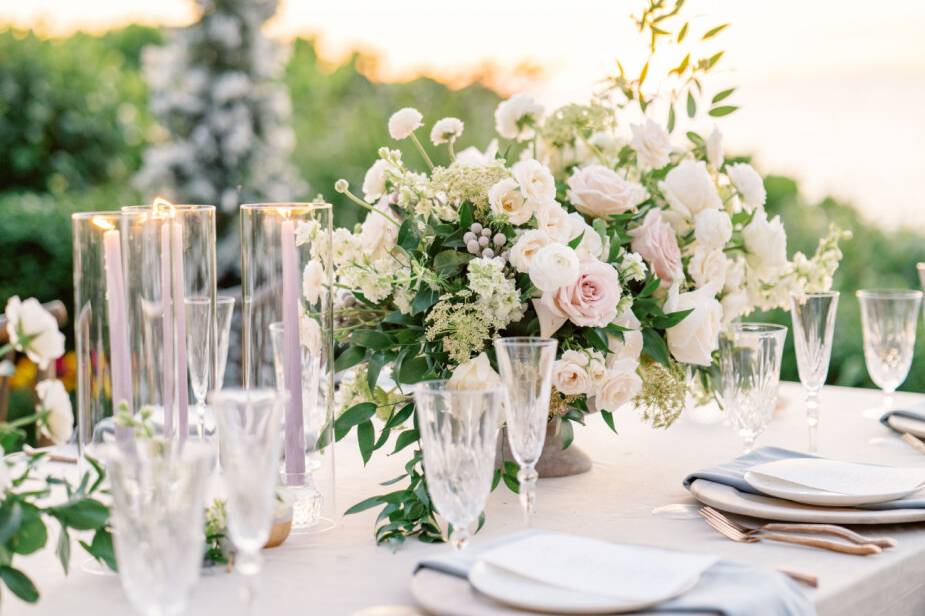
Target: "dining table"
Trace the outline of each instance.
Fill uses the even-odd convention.
[[[742,440],[720,412],[706,421],[695,413],[685,413],[668,429],[654,429],[642,419],[639,410],[626,406],[614,414],[616,435],[597,414],[586,416],[586,426],[576,426],[574,443],[594,461],[589,473],[539,480],[534,528],[586,536],[602,540],[714,554],[721,558],[773,569],[785,568],[818,576],[818,588],[804,588],[821,616],[884,615],[925,615],[925,522],[854,528],[867,533],[894,537],[899,545],[874,556],[856,556],[773,542],[736,543],[715,532],[696,513],[696,502],[681,483],[688,473],[728,461],[742,453]],[[360,513],[337,518],[335,527],[324,532],[293,535],[280,547],[264,550],[265,561],[254,614],[397,616],[427,613],[417,603],[411,588],[417,562],[452,550],[449,544],[428,544],[410,538],[399,546],[375,545],[374,530],[377,507]],[[54,554],[54,535],[45,550],[16,560],[42,593],[38,603],[30,606],[4,592],[2,613],[10,615],[122,616],[133,613],[115,574],[88,570],[81,547],[73,545],[71,571],[65,576]],[[862,410],[882,404],[880,391],[829,386],[822,390],[818,445],[819,455],[842,460],[904,466],[925,466],[925,456]],[[383,448],[365,465],[351,436],[336,444],[336,510],[341,512],[365,498],[397,488],[379,485],[403,472],[409,449],[389,456],[390,448]],[[806,450],[808,433],[800,384],[781,383],[778,410],[756,445]],[[240,577],[219,566],[206,571],[193,592],[188,614],[246,614]],[[473,548],[524,528],[519,498],[501,483],[489,497],[483,527],[470,541]],[[895,399],[896,406],[919,404],[925,396],[900,392]],[[466,613],[463,608],[448,599],[442,614]]]

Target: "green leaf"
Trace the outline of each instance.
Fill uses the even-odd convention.
[[[652,295],[656,289],[660,286],[660,281],[657,276],[652,276],[646,283],[641,291],[637,297],[642,298],[648,297]]]
[[[685,22],[678,34],[677,38],[677,42],[680,43],[684,40],[687,34],[689,26],[689,23]]]
[[[574,430],[571,421],[565,420],[561,420],[559,424],[559,428],[558,430],[561,446],[563,450],[568,448],[572,443],[574,439]]]
[[[368,462],[371,457],[373,450],[375,438],[374,428],[372,422],[368,420],[361,423],[357,426],[357,435],[358,443],[364,465]]]
[[[375,404],[370,402],[364,402],[355,405],[343,412],[335,421],[335,440],[339,441],[348,433],[353,426],[358,425],[369,420],[375,413],[377,408]]]
[[[639,87],[643,84],[647,76],[648,71],[649,67],[649,62],[647,61],[644,66],[639,76],[638,81]]]
[[[401,365],[397,379],[399,383],[406,384],[414,384],[424,379],[429,370],[429,365],[424,357],[418,356],[405,360]]]
[[[36,603],[39,598],[39,593],[32,581],[21,571],[9,566],[2,566],[0,569],[0,577],[9,589],[18,597],[24,601],[30,603]]]
[[[361,362],[365,358],[366,352],[364,348],[356,346],[350,346],[339,354],[335,361],[334,368],[337,372],[350,368]]]
[[[62,523],[55,552],[58,557],[66,576],[68,574],[70,558],[70,549],[71,547],[70,536],[66,527]]]
[[[395,447],[392,453],[393,455],[419,440],[419,432],[415,428],[410,430],[402,431],[396,439]]]
[[[727,98],[734,92],[736,88],[730,88],[720,92],[713,96],[712,101],[711,99],[711,104],[715,105],[717,103]]]
[[[413,403],[407,404],[392,415],[386,423],[386,427],[391,428],[397,427],[404,423],[410,416],[413,413],[414,407]]]
[[[459,209],[459,227],[464,230],[469,230],[474,220],[472,204],[467,201],[462,204]]]
[[[617,430],[616,430],[612,411],[604,410],[602,409],[600,412],[603,419],[610,429],[616,434],[618,434]]]
[[[397,237],[397,245],[408,251],[414,250],[418,245],[420,241],[420,236],[416,224],[412,218],[407,218],[401,225]]]
[[[105,528],[101,528],[96,531],[90,545],[83,541],[80,542],[82,547],[92,556],[99,561],[105,564],[113,571],[118,571],[113,545],[111,532]]]
[[[709,30],[703,35],[701,40],[707,40],[715,36],[730,26],[729,22],[715,27]]]
[[[707,70],[711,69],[721,58],[725,53],[721,51],[710,57],[707,61]]]
[[[437,274],[444,275],[449,275],[455,273],[459,268],[467,263],[473,258],[473,254],[450,249],[452,250],[445,250],[437,254],[434,258],[433,267]]]
[[[696,102],[693,96],[691,91],[688,91],[687,96],[686,108],[688,117],[693,118],[696,114]]]
[[[379,350],[388,349],[395,345],[391,337],[381,331],[373,330],[355,330],[350,337],[350,342],[354,345],[367,348]]]
[[[6,499],[0,508],[0,545],[5,545],[10,538],[16,533],[22,521],[23,512],[20,504],[18,500],[10,499]]]
[[[383,503],[380,496],[373,496],[353,505],[345,511],[344,515],[349,515],[358,513],[372,508]]]
[[[669,354],[667,346],[661,335],[655,329],[643,329],[643,352],[655,361],[665,365],[669,365]]]
[[[69,527],[78,530],[94,530],[102,528],[109,520],[109,509],[99,501],[91,498],[84,498],[79,500],[72,501],[63,505],[50,508],[49,512]]]
[[[657,328],[666,330],[678,324],[691,313],[692,313],[694,309],[688,309],[686,310],[678,311],[670,313],[662,317],[657,318],[653,320],[653,325]]]
[[[672,103],[669,108],[669,112],[667,124],[667,129],[670,134],[674,130],[676,119],[675,109]]]
[[[730,114],[739,109],[739,106],[729,105],[727,106],[722,106],[711,108],[708,115],[715,117],[721,117]]]
[[[9,545],[12,551],[18,554],[31,554],[43,548],[47,541],[47,529],[38,509],[30,504],[24,504],[22,510],[22,520],[16,532],[9,541]],[[108,517],[108,509],[105,513]]]
[[[420,290],[411,303],[412,314],[419,314],[427,310],[437,301],[439,294],[428,287],[425,287]]]
[[[609,341],[608,341],[606,329],[589,327],[584,330],[585,338],[591,345],[595,349],[606,355],[609,351]]]
[[[394,355],[380,351],[373,354],[370,358],[367,371],[367,383],[371,392],[375,390],[379,375],[383,367],[393,359]]]
[[[686,135],[689,140],[697,146],[701,147],[705,147],[705,142],[703,138],[698,133],[691,131],[687,131]]]
[[[581,243],[585,234],[584,229],[580,234],[571,240],[567,244],[569,248],[576,249]]]

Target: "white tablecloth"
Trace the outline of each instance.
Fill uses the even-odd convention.
[[[680,483],[687,472],[731,459],[739,453],[742,445],[730,427],[705,425],[682,419],[667,431],[654,431],[641,423],[632,409],[626,409],[615,416],[620,435],[613,435],[598,416],[589,417],[589,426],[577,429],[575,444],[589,453],[595,462],[592,471],[580,476],[539,481],[536,526],[611,540],[717,553],[727,558],[773,567],[786,567],[819,575],[821,587],[812,594],[821,615],[925,614],[925,524],[875,528],[876,532],[897,537],[899,548],[865,558],[768,543],[739,545],[720,536],[699,519],[671,519],[651,515],[654,508],[667,504],[693,502]],[[445,545],[428,545],[412,540],[397,552],[374,545],[373,528],[376,509],[342,519],[338,527],[324,534],[291,537],[282,547],[264,552],[266,563],[258,614],[348,615],[373,606],[414,605],[409,586],[414,564],[424,556],[450,549]],[[132,612],[115,576],[95,576],[81,570],[82,550],[75,544],[73,570],[65,578],[50,548],[17,562],[34,579],[43,596],[37,606],[26,606],[5,592],[3,613],[15,615],[121,616]],[[862,418],[860,410],[880,403],[879,391],[829,387],[823,392],[820,434],[820,454],[848,460],[907,465],[925,465],[925,457],[898,440],[874,420]],[[383,489],[376,484],[398,474],[408,455],[407,451],[393,457],[376,455],[365,470],[352,442],[338,444],[338,509],[342,511],[352,504]],[[780,392],[787,403],[757,444],[804,448],[807,441],[800,386],[786,383]],[[202,579],[193,596],[190,614],[244,614],[239,598],[239,578],[219,571]],[[521,528],[521,516],[517,497],[502,486],[490,497],[485,528],[474,539],[475,544]],[[897,395],[897,404],[914,402],[922,396]],[[872,437],[885,437],[871,445]]]

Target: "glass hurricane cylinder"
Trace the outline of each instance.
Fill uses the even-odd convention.
[[[246,389],[276,387],[287,399],[284,421],[283,460],[280,472],[284,496],[293,506],[293,533],[318,532],[332,527],[336,519],[333,420],[333,271],[330,258],[332,213],[330,204],[316,203],[247,204],[241,207],[243,327],[243,382]]]
[[[190,389],[189,367],[190,354],[205,348],[205,356],[194,360],[206,364],[210,391],[214,384],[215,350],[216,253],[215,208],[210,205],[174,205],[159,201],[149,206],[130,206],[122,209],[123,223],[126,245],[126,273],[131,344],[137,355],[137,364],[133,366],[134,410],[150,404],[155,410],[155,424],[165,437],[185,439],[196,432]],[[189,328],[186,303],[191,300],[206,303],[205,316],[197,320],[195,328]],[[207,337],[204,344],[189,345],[189,333]]]

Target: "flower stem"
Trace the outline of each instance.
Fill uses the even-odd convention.
[[[362,208],[380,215],[395,225],[400,227],[400,224],[393,218],[381,210],[374,207],[359,198],[349,190],[348,190],[343,193],[356,204]]]
[[[454,142],[455,141],[451,140],[448,143],[448,150],[450,158],[451,161],[455,161],[456,157],[454,147]]]
[[[417,148],[420,154],[430,169],[433,170],[435,166],[429,157],[421,143],[413,131],[410,135],[411,139]]]

